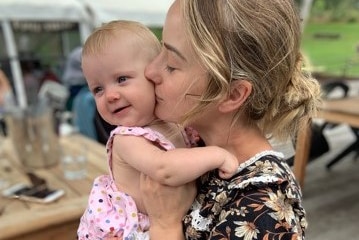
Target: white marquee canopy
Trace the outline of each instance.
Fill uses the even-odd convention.
[[[110,21],[114,19],[122,19],[133,20],[138,21],[150,26],[162,26],[164,22],[167,11],[170,6],[174,0],[156,0],[152,1],[146,0],[130,0],[132,1],[124,0],[80,0],[86,5],[87,5],[91,15],[93,16],[92,20],[94,25],[97,26],[101,25],[102,23]]]

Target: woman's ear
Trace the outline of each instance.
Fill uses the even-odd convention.
[[[223,112],[231,112],[235,110],[238,110],[247,99],[251,93],[252,91],[252,85],[249,81],[245,80],[234,80],[231,84],[230,88],[230,93],[227,98],[222,101],[219,105],[219,110]]]

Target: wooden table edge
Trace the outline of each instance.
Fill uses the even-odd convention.
[[[25,234],[29,234],[33,232],[41,230],[51,226],[60,225],[68,221],[81,217],[87,204],[88,198],[89,197],[85,196],[80,198],[70,200],[65,202],[60,206],[54,204],[54,208],[49,211],[39,211],[35,209],[30,210],[25,216],[21,213],[16,213],[12,215],[7,216],[7,215],[1,217],[4,223],[0,228],[0,239],[9,239]],[[38,216],[37,217],[37,221],[32,220],[34,215]],[[16,226],[14,226],[13,218],[16,218]]]

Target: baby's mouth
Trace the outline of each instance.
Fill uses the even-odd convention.
[[[124,106],[126,107],[122,107],[117,109],[113,111],[113,113],[117,113],[128,107],[129,106]]]

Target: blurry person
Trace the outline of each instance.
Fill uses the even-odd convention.
[[[67,59],[65,66],[64,73],[62,79],[62,83],[69,89],[70,93],[66,108],[72,111],[73,101],[75,97],[80,91],[84,86],[87,86],[86,80],[83,74],[81,66],[81,61],[82,47],[80,46],[75,48],[74,48],[68,56]]]
[[[9,79],[7,77],[4,72],[0,68],[0,132],[1,134],[4,133],[6,134],[6,127],[5,122],[2,116],[2,115],[5,110],[7,106],[5,105],[14,104],[14,97],[10,83]]]
[[[4,72],[0,69],[0,107],[2,108],[7,101],[8,99],[11,100],[13,99],[13,95],[12,90],[9,79],[7,77]]]

